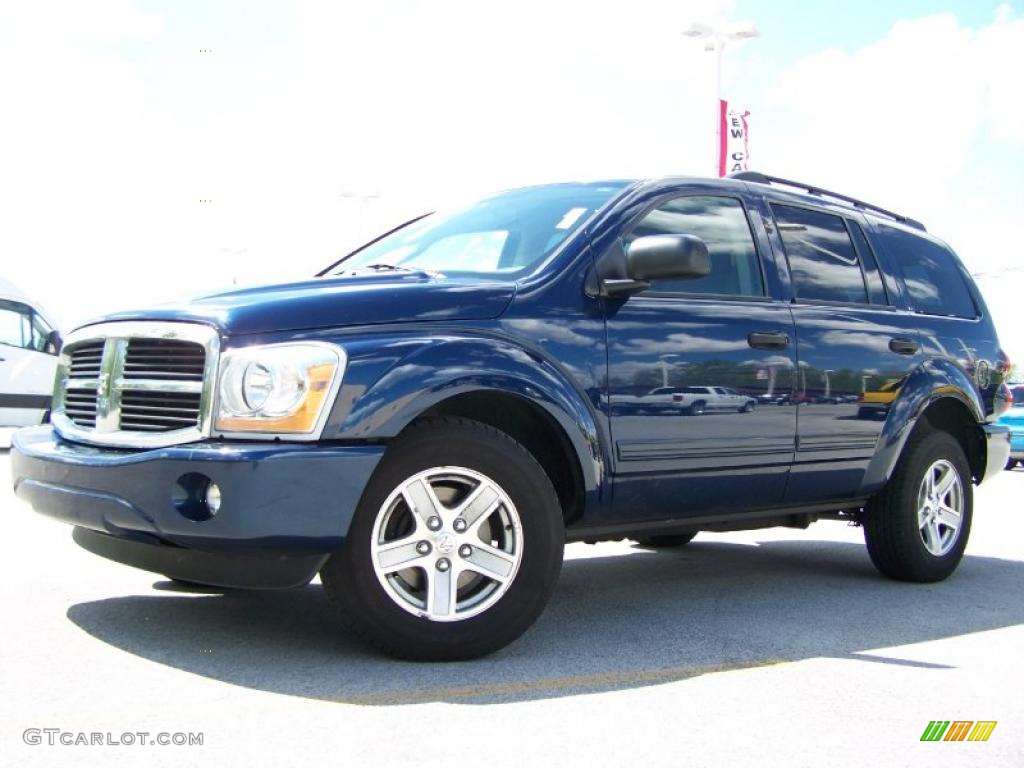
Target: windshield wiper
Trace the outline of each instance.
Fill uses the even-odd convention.
[[[364,270],[379,272],[399,272],[415,274],[424,274],[433,278],[438,278],[443,276],[438,272],[421,268],[414,268],[384,263],[374,263],[376,264],[363,265],[334,273],[331,273],[335,275],[355,275]]]
[[[358,267],[354,269],[365,269],[379,271],[404,271],[408,272],[419,271],[406,267],[384,263],[377,263]]]

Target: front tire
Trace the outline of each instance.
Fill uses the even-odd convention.
[[[706,405],[704,401],[697,401],[691,405],[689,409],[689,413],[694,416],[699,416],[704,414],[706,410]]]
[[[389,449],[362,496],[342,549],[325,564],[320,575],[330,597],[340,605],[356,631],[381,651],[400,658],[445,661],[475,658],[492,652],[515,640],[536,620],[550,597],[560,572],[564,545],[564,527],[559,502],[548,476],[527,450],[503,432],[465,418],[428,419],[412,427]]]
[[[888,483],[868,504],[864,524],[865,538],[871,560],[880,572],[892,579],[915,582],[933,582],[943,580],[955,570],[962,558],[968,540],[972,517],[973,499],[970,469],[961,446],[950,434],[922,425],[905,448]]]

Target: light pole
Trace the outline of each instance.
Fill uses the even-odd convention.
[[[668,359],[671,358],[677,359],[681,356],[680,355],[673,353],[659,355],[660,366],[661,364],[662,382],[662,387],[668,387],[669,385],[668,381],[669,377]]]
[[[356,226],[356,239],[361,241],[364,219],[365,210],[370,202],[381,197],[379,189],[368,193],[359,193],[352,190],[343,190],[338,196],[343,199],[350,199],[358,202],[358,206]]]
[[[716,27],[696,22],[683,32],[684,36],[705,41],[704,51],[716,53],[716,90],[715,113],[716,126],[715,147],[715,176],[719,175],[719,163],[718,159],[721,142],[721,121],[719,114],[722,97],[722,62],[724,49],[728,42],[758,37],[760,33],[756,26],[751,22],[745,22],[722,27]]]

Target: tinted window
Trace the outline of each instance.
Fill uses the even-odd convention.
[[[974,318],[978,313],[955,258],[947,248],[922,237],[886,226],[880,226],[880,239],[891,254],[902,271],[912,308],[916,311],[929,314]]]
[[[863,268],[871,304],[888,304],[887,297],[882,278],[875,256],[860,225],[855,222],[847,220],[847,225],[853,240]]]
[[[44,349],[48,335],[52,329],[28,306],[18,302],[6,301],[0,301],[0,343],[12,346],[39,351]]]
[[[32,331],[30,310],[24,305],[14,302],[0,301],[0,344],[30,349],[32,341]]]
[[[797,298],[856,303],[868,303],[866,288],[859,261],[842,217],[792,206],[772,205],[773,211],[789,264],[795,294]]]
[[[764,290],[760,266],[746,214],[740,200],[723,197],[686,196],[671,199],[646,215],[624,239],[626,246],[638,237],[659,234],[689,234],[700,238],[707,244],[711,265],[711,273],[705,277],[693,279],[666,279],[653,281],[651,291],[744,296],[764,296]]]

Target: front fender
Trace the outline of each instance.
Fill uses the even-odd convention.
[[[561,367],[538,351],[502,337],[433,336],[377,345],[378,355],[370,348],[354,352],[339,399],[328,425],[337,424],[330,438],[342,440],[386,440],[394,437],[427,409],[454,396],[470,392],[493,391],[520,397],[545,410],[562,428],[577,456],[589,502],[606,484],[607,454],[589,398]]]
[[[891,476],[908,438],[922,413],[939,398],[953,398],[964,405],[978,424],[984,423],[984,407],[979,393],[971,377],[957,364],[947,359],[940,358],[925,361],[910,373],[889,410],[873,457],[865,474],[860,494],[867,496],[879,490]]]

